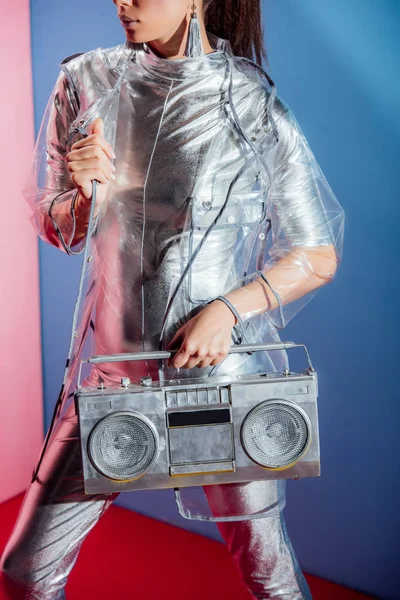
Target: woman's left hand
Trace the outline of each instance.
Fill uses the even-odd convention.
[[[180,328],[167,346],[167,351],[176,348],[180,345],[179,351],[173,356],[168,359],[168,365],[177,368],[183,367],[189,369],[196,366],[202,368],[222,362],[229,352],[232,343],[231,332],[236,322],[236,318],[227,305],[219,299],[207,305],[203,309]]]

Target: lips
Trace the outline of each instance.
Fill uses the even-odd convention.
[[[122,19],[121,17],[120,22],[121,24],[125,30],[135,30],[138,25],[139,25],[139,21],[127,19],[127,18]]]
[[[124,16],[121,16],[120,19],[121,22],[123,23],[140,22],[136,19],[132,19]]]

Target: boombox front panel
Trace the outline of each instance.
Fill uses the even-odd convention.
[[[255,383],[250,386],[239,384],[232,385],[230,390],[234,415],[234,431],[236,454],[236,468],[247,467],[250,462],[241,442],[241,432],[242,424],[250,409],[266,401],[280,399],[294,404],[304,411],[308,417],[311,427],[311,438],[307,451],[296,465],[283,471],[269,471],[271,477],[259,477],[259,479],[270,478],[274,479],[282,477],[287,478],[288,473],[292,479],[291,468],[296,472],[296,466],[305,461],[319,465],[320,457],[318,422],[315,382],[311,377],[306,386],[303,381],[287,381],[283,386],[279,383],[267,385],[263,383]],[[259,467],[264,471],[264,467]]]
[[[136,481],[149,482],[148,478],[149,474],[160,475],[168,471],[169,465],[166,441],[166,433],[164,399],[162,391],[154,392],[148,391],[145,395],[141,389],[133,393],[122,393],[111,396],[104,396],[80,395],[78,391],[77,400],[81,439],[81,447],[85,485],[85,490],[89,493],[95,493],[90,490],[90,482],[96,483],[96,488],[100,483],[100,488],[108,492],[110,486],[118,485],[125,489]],[[99,421],[120,411],[126,410],[141,414],[151,421],[158,435],[158,457],[150,470],[139,478],[128,481],[120,481],[105,477],[96,469],[89,458],[88,445],[89,437],[94,427]],[[104,409],[100,408],[104,402]]]
[[[181,387],[174,390],[172,385],[156,386],[146,389],[138,385],[131,385],[122,391],[114,389],[111,394],[104,394],[103,390],[79,391],[74,395],[79,420],[85,489],[88,494],[147,489],[157,489],[270,479],[314,477],[320,475],[320,463],[317,406],[317,382],[315,373],[311,375],[299,374],[295,377],[275,378],[259,376],[214,386],[208,382],[184,392]],[[157,456],[149,470],[138,477],[127,480],[119,480],[104,476],[91,462],[88,451],[88,440],[94,427],[102,419],[119,411],[129,411],[144,415],[154,426],[158,440]],[[280,399],[291,403],[305,413],[310,424],[311,438],[307,451],[295,464],[283,469],[268,469],[255,463],[248,455],[242,446],[241,431],[243,422],[250,411],[262,403],[274,399]]]
[[[218,424],[216,425],[201,425],[193,427],[182,427],[169,430],[168,435],[170,454],[169,453],[171,465],[192,464],[199,462],[224,461],[230,461],[234,460],[234,446],[232,436],[232,424]]]

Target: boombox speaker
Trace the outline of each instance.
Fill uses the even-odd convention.
[[[320,460],[317,403],[317,378],[305,345],[291,342],[279,342],[267,344],[242,344],[231,347],[229,353],[287,349],[303,345],[310,364],[304,372],[274,372],[229,376],[217,376],[207,379],[177,379],[161,382],[145,377],[138,383],[132,383],[124,376],[120,384],[112,387],[78,387],[74,395],[75,407],[79,422],[85,493],[90,494],[150,489],[171,488],[271,479],[295,479],[320,476]],[[85,362],[95,363],[169,358],[177,350],[94,356]]]

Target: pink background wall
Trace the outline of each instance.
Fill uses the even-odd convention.
[[[0,153],[1,194],[0,199],[1,212],[0,225],[0,382],[1,386],[0,403],[0,502],[24,490],[28,485],[43,439],[43,415],[40,325],[38,247],[38,238],[29,220],[28,206],[20,191],[27,174],[32,156],[34,136],[30,25],[30,0],[22,0],[17,3],[7,2],[1,9],[0,32],[0,47],[2,59],[0,93],[1,136]]]

